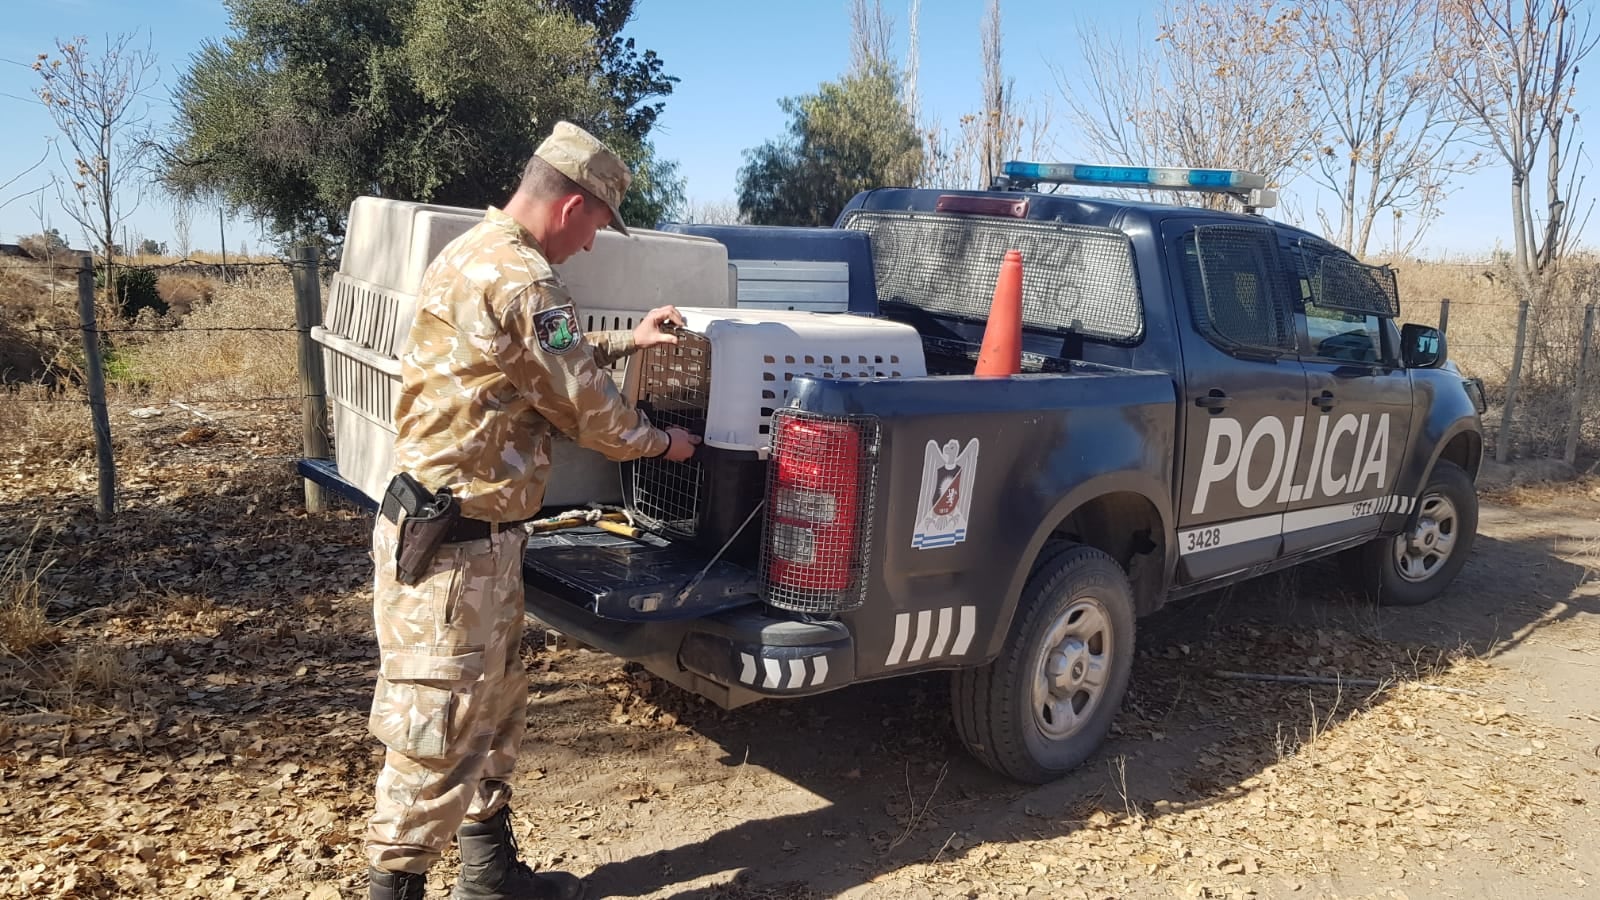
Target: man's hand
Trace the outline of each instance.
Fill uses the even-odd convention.
[[[670,439],[670,445],[663,458],[673,462],[684,462],[688,460],[694,455],[696,446],[701,443],[701,438],[681,428],[672,427],[665,429]]]
[[[677,336],[669,329],[681,328],[685,324],[682,316],[676,308],[670,305],[650,310],[633,330],[633,336],[636,347],[643,349],[662,344],[674,344],[678,342]]]

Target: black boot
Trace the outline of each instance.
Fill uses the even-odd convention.
[[[424,900],[426,875],[401,872],[395,872],[369,868],[369,900]]]
[[[535,874],[527,865],[519,860],[508,807],[503,807],[493,817],[480,823],[466,823],[457,830],[461,856],[461,871],[452,896],[456,900],[579,900],[584,894],[583,882],[568,873],[556,872]]]

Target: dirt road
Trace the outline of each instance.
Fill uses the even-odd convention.
[[[1177,605],[1142,623],[1133,689],[1112,742],[1078,773],[1049,787],[1019,787],[976,765],[952,735],[944,677],[905,679],[725,713],[596,653],[526,644],[535,689],[514,817],[528,857],[590,875],[594,896],[667,898],[1178,897],[1574,898],[1600,896],[1596,776],[1600,771],[1600,601],[1592,577],[1600,556],[1600,488],[1571,487],[1486,501],[1477,551],[1449,597],[1416,610],[1376,610],[1342,593],[1333,562]],[[0,667],[0,896],[355,897],[365,889],[358,837],[379,755],[364,726],[375,660],[371,642],[364,516],[346,512],[313,520],[296,511],[300,488],[288,475],[248,483],[193,449],[127,467],[123,518],[110,527],[92,521],[81,499],[93,473],[67,465],[40,485],[37,461],[18,455],[0,475],[30,488],[0,502],[0,522],[43,517],[33,560],[53,559],[45,576],[59,635],[50,648]],[[1231,680],[1217,671],[1337,676],[1342,687]],[[85,677],[88,665],[109,665],[110,680]],[[13,551],[27,536],[9,532],[0,538]]]
[[[998,779],[967,758],[949,731],[943,678],[870,685],[806,701],[718,714],[640,677],[598,691],[569,677],[585,670],[603,678],[609,665],[565,653],[551,663],[562,674],[539,700],[545,774],[524,787],[540,807],[526,812],[552,862],[594,867],[594,882],[613,896],[646,897],[1494,897],[1590,897],[1600,895],[1600,861],[1593,842],[1600,729],[1600,603],[1590,578],[1600,535],[1600,502],[1551,493],[1532,506],[1486,506],[1478,551],[1446,601],[1413,610],[1376,610],[1340,593],[1332,564],[1182,604],[1143,623],[1133,693],[1113,742],[1081,772],[1055,785],[1026,789]],[[1401,681],[1380,690],[1234,681],[1216,676],[1218,670]],[[739,872],[747,883],[720,891]]]

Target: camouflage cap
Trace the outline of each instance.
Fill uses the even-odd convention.
[[[620,214],[620,206],[631,181],[631,173],[621,159],[601,141],[585,130],[567,121],[559,121],[551,134],[536,150],[536,155],[606,203],[612,214],[611,227],[625,235],[629,233]]]

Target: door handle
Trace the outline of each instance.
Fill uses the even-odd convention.
[[[1224,393],[1217,389],[1213,389],[1207,394],[1196,397],[1194,402],[1197,407],[1206,409],[1214,413],[1222,410],[1230,403],[1230,398]]]
[[[1336,405],[1336,401],[1333,395],[1329,391],[1324,391],[1318,396],[1313,398],[1311,402],[1318,407],[1324,412],[1328,412]]]

